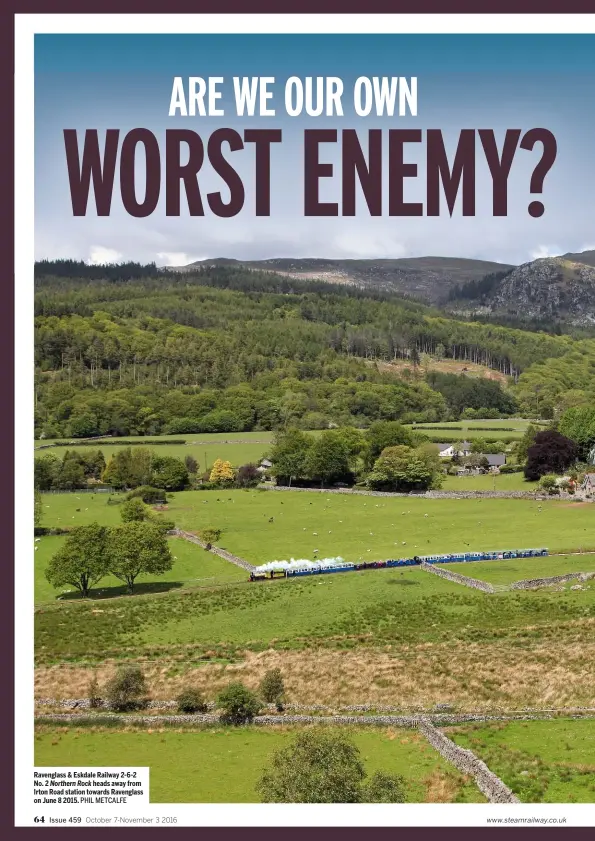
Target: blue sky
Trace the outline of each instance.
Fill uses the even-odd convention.
[[[300,35],[234,35],[37,35],[35,50],[35,98],[36,258],[66,256],[96,260],[134,259],[172,265],[215,256],[255,259],[279,256],[392,257],[435,255],[474,257],[519,263],[546,254],[580,250],[595,246],[595,53],[593,36],[409,36],[387,35],[318,36]],[[547,212],[537,220],[527,214],[530,177],[541,151],[518,151],[509,178],[509,217],[495,219],[491,214],[491,178],[477,146],[477,217],[450,216],[411,218],[370,217],[362,198],[355,218],[304,218],[303,213],[303,130],[310,127],[356,128],[366,149],[368,128],[441,128],[449,151],[454,149],[461,128],[493,128],[501,141],[507,128],[547,127],[558,139],[558,157],[545,182],[543,199]],[[111,217],[96,217],[92,199],[87,217],[72,216],[62,129],[119,128],[122,136],[133,127],[149,127],[163,144],[166,128],[183,127],[198,131],[204,139],[219,126],[283,128],[283,142],[272,151],[271,218],[254,217],[252,191],[253,154],[245,150],[230,159],[243,177],[247,199],[242,213],[231,219],[187,216],[183,202],[182,217],[166,218],[162,200],[152,216],[137,220],[126,213],[115,190]],[[224,76],[224,89],[232,91],[231,76],[274,76],[276,117],[235,117],[230,96],[224,100],[225,117],[168,117],[173,76]],[[418,117],[356,117],[349,106],[353,81],[359,76],[418,76]],[[287,117],[283,105],[284,83],[289,76],[340,76],[345,84],[345,117]],[[407,160],[419,164],[419,178],[407,184],[407,201],[424,200],[424,144],[407,151]],[[222,188],[219,178],[207,168],[198,175],[202,193]],[[339,199],[340,175],[323,183],[322,200]],[[341,150],[326,148],[322,159],[338,164]]]

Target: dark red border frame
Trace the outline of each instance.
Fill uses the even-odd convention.
[[[0,204],[4,210],[0,227],[0,250],[5,265],[13,265],[12,275],[7,278],[0,313],[0,393],[3,397],[0,418],[0,433],[5,441],[14,440],[14,165],[14,14],[149,13],[259,13],[340,14],[351,13],[496,14],[593,13],[595,8],[589,0],[415,0],[368,0],[358,10],[357,3],[341,0],[157,0],[74,0],[7,0],[0,12],[0,105],[2,117],[0,136]],[[0,487],[0,525],[3,537],[4,561],[3,578],[5,598],[10,599],[0,612],[0,629],[3,641],[2,662],[5,691],[0,697],[0,743],[3,749],[0,767],[0,823],[5,839],[36,832],[35,828],[14,828],[14,615],[14,522],[14,442],[9,458],[5,456]],[[534,841],[542,834],[558,830],[557,836],[579,841],[592,837],[592,827],[551,827],[379,828],[283,828],[283,841],[302,841],[305,833],[315,841],[359,841],[362,830],[373,834],[377,841],[390,841],[413,838],[422,841],[436,838],[440,841],[476,841],[480,836],[518,838]],[[234,839],[240,831],[244,841],[278,841],[279,828],[204,828],[178,827],[175,836],[195,837],[198,830],[203,838]],[[88,828],[94,830],[94,837],[112,835],[114,828]],[[131,833],[136,839],[142,828],[115,829],[118,834]],[[65,829],[43,827],[40,831],[65,834]]]

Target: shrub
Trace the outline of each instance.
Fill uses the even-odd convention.
[[[151,504],[166,503],[167,493],[162,489],[146,485],[137,488],[127,494],[126,499],[129,500],[139,497],[145,504]]]
[[[176,526],[174,521],[166,520],[159,517],[155,517],[150,521],[154,524],[164,533],[174,530]]]
[[[125,711],[140,708],[146,704],[146,695],[147,689],[145,676],[139,667],[131,666],[119,669],[115,676],[106,684],[105,694],[109,704],[115,711]]]
[[[405,786],[405,781],[403,777],[399,775],[388,774],[382,771],[377,771],[362,785],[362,802],[375,803],[406,803]]]
[[[540,479],[539,487],[544,491],[551,495],[558,493],[559,491],[557,484],[557,477],[554,475],[545,475]]]
[[[280,702],[285,690],[282,675],[280,669],[276,668],[271,670],[267,671],[260,685],[260,693],[264,701],[268,703],[273,703]]]
[[[237,486],[243,488],[256,486],[260,482],[261,476],[256,464],[250,463],[241,466],[238,470],[235,481]]]
[[[120,511],[122,522],[142,522],[149,519],[150,511],[139,497],[124,501],[121,506]]]
[[[196,490],[210,491],[211,490],[220,490],[221,486],[217,483],[213,483],[207,480],[201,479],[200,483],[196,485]]]
[[[222,533],[222,529],[207,527],[199,531],[201,539],[210,547],[212,543],[216,543],[220,538]]]
[[[208,707],[201,694],[196,690],[192,688],[186,688],[176,698],[178,712],[192,714],[197,712],[204,713],[207,711]]]
[[[260,703],[255,695],[241,683],[232,683],[219,694],[217,701],[220,711],[220,721],[225,724],[239,725],[244,724],[251,723],[255,715],[259,714],[260,708]]]
[[[185,457],[184,462],[188,473],[194,475],[198,473],[199,466],[197,460],[190,454]]]

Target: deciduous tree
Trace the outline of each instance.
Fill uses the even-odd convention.
[[[49,583],[56,588],[67,585],[71,585],[80,591],[82,597],[87,597],[90,589],[109,572],[108,537],[108,531],[104,526],[94,523],[89,525],[76,527],[69,533],[61,547],[51,559],[46,571],[46,577]]]
[[[547,430],[536,434],[534,443],[529,447],[527,461],[524,472],[526,480],[536,480],[549,473],[561,473],[572,464],[577,458],[579,450],[575,442],[555,430]]]
[[[276,752],[257,785],[257,789],[262,802],[287,803],[330,803],[405,802],[404,781],[400,777],[378,772],[368,779],[358,747],[343,732],[316,729],[301,731],[289,746]]]
[[[167,544],[166,538],[161,528],[156,524],[149,522],[129,522],[110,530],[108,541],[109,571],[115,576],[126,583],[129,593],[133,592],[136,579],[140,574],[161,575],[170,570],[173,564],[173,559]]]
[[[234,482],[235,476],[231,463],[218,458],[214,463],[210,473],[209,480],[210,482],[222,485],[228,485]]]

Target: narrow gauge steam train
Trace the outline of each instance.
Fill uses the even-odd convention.
[[[256,581],[284,577],[301,577],[305,576],[371,569],[414,566],[419,565],[423,562],[430,564],[455,563],[535,557],[543,557],[548,555],[548,548],[513,550],[482,552],[474,552],[425,556],[415,556],[409,559],[392,559],[383,561],[331,564],[324,566],[315,566],[303,568],[298,567],[291,569],[282,567],[265,571],[254,570],[250,574],[250,581]]]

